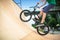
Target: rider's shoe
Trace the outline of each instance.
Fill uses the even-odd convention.
[[[36,27],[43,26],[45,25],[43,23],[39,23],[41,24],[36,25]]]

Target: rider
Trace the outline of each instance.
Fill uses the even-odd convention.
[[[39,26],[43,25],[41,26],[43,26],[45,21],[46,16],[49,10],[55,6],[56,4],[56,0],[41,0],[43,3],[44,4],[40,6],[40,8],[43,7],[39,14],[38,13],[38,17],[42,16],[42,20],[41,20],[40,24],[36,25]],[[35,21],[39,19],[40,18],[34,18]],[[48,5],[45,4],[47,4],[47,3],[48,1]],[[46,5],[45,7],[42,6]]]

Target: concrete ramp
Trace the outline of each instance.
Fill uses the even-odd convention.
[[[1,19],[0,23],[2,24],[0,25],[1,31],[1,37],[3,37],[3,39],[7,39],[7,38],[11,40],[12,38],[12,40],[16,40],[21,38],[25,36],[26,35],[31,32],[30,28],[27,26],[30,26],[26,24],[28,23],[25,23],[21,22],[19,18],[19,13],[20,15],[21,9],[11,0],[0,0],[0,18],[1,16],[0,20]]]
[[[32,26],[27,23],[22,22],[19,18],[19,15],[22,10],[23,9],[21,9],[11,0],[0,0],[0,40],[59,40],[60,39],[60,35],[53,35],[49,34],[45,36],[41,36],[36,32],[34,32],[32,28],[30,27]]]

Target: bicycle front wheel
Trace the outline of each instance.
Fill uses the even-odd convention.
[[[21,21],[26,22],[30,21],[32,17],[32,16],[29,10],[24,10],[20,13],[20,17]]]

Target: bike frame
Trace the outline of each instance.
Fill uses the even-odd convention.
[[[29,8],[33,8],[33,12],[32,10],[31,15],[36,15],[40,13],[38,12],[36,12],[36,8],[39,8],[38,5],[37,3],[36,6],[32,7]]]

